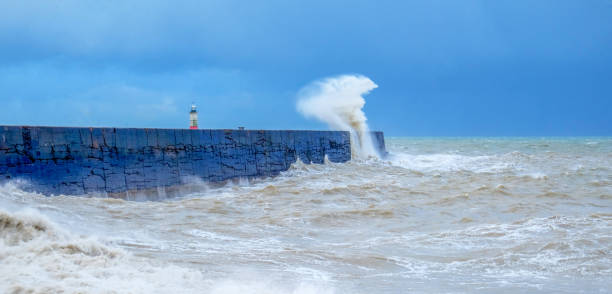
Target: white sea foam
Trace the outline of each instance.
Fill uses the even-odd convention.
[[[334,289],[324,283],[301,282],[294,285],[285,285],[276,281],[272,281],[268,278],[264,277],[239,274],[237,279],[235,276],[233,279],[221,280],[215,283],[210,292],[212,294],[235,294],[239,293],[268,294],[331,294],[335,293]]]
[[[355,75],[343,75],[317,81],[307,86],[300,91],[297,107],[298,111],[307,117],[311,117],[326,123],[331,129],[338,130],[349,131],[351,134],[351,140],[353,148],[353,154],[358,157],[379,156],[378,152],[374,146],[368,125],[366,116],[363,110],[365,103],[363,96],[367,94],[372,90],[378,87],[374,82],[365,76]]]
[[[173,265],[154,265],[146,260],[134,257],[123,249],[103,242],[94,237],[76,235],[62,228],[39,212],[30,208],[12,213],[0,209],[0,293],[153,293],[294,293],[299,294],[322,293],[333,293],[334,289],[324,281],[306,281],[291,283],[285,283],[256,273],[236,274],[220,279],[209,279],[201,271]]]
[[[424,172],[429,172],[433,171],[442,172],[460,171],[483,172],[494,172],[503,170],[509,167],[510,163],[494,156],[473,156],[453,154],[418,154],[392,153],[387,158],[391,164],[413,170]]]
[[[1,293],[58,293],[62,292],[113,293],[126,292],[139,293],[169,293],[179,288],[204,287],[202,274],[198,271],[194,271],[174,266],[156,267],[136,261],[122,249],[104,244],[92,237],[76,236],[63,229],[35,210],[24,210],[12,213],[0,210],[0,289]]]

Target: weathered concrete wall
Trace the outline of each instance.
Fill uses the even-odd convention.
[[[131,191],[178,185],[193,177],[209,181],[220,181],[237,177],[271,176],[287,169],[299,157],[304,163],[323,163],[325,155],[333,162],[344,162],[351,159],[349,133],[336,131],[277,131],[223,130],[152,129],[40,127],[0,126],[0,180],[25,179],[31,189],[47,195],[58,194],[75,195],[104,192],[113,194]],[[381,133],[376,133],[377,144],[384,149],[384,139]]]

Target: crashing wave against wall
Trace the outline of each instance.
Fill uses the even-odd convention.
[[[325,123],[333,130],[349,131],[351,135],[352,154],[357,157],[363,158],[373,156],[378,157],[382,156],[379,148],[376,148],[367,123],[367,118],[363,110],[365,103],[363,96],[367,94],[372,90],[378,87],[374,82],[365,76],[357,75],[343,75],[341,76],[333,77],[314,82],[302,89],[300,93],[297,108],[304,116],[315,118]]]

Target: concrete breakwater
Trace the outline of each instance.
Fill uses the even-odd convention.
[[[342,131],[314,131],[222,130],[152,129],[0,126],[0,182],[21,178],[26,184],[25,188],[48,195],[78,195],[92,193],[106,193],[112,196],[125,197],[130,191],[151,190],[161,187],[170,187],[184,184],[195,178],[211,182],[216,182],[239,177],[273,176],[288,169],[298,158],[305,163],[323,163],[326,155],[331,162],[345,162],[351,159],[350,133]],[[385,152],[383,132],[374,132],[375,144],[381,152]]]

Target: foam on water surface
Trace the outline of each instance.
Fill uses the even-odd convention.
[[[358,158],[344,164],[328,162],[321,165],[307,165],[298,161],[287,171],[276,177],[232,181],[218,187],[195,181],[180,197],[157,201],[129,201],[114,199],[63,196],[49,197],[23,191],[13,182],[0,187],[0,292],[168,293],[382,293],[415,292],[507,293],[520,292],[545,293],[606,292],[611,286],[609,278],[612,274],[612,189],[609,184],[612,176],[612,141],[605,138],[595,140],[567,139],[437,139],[400,138],[388,140],[390,154],[386,159]]]

